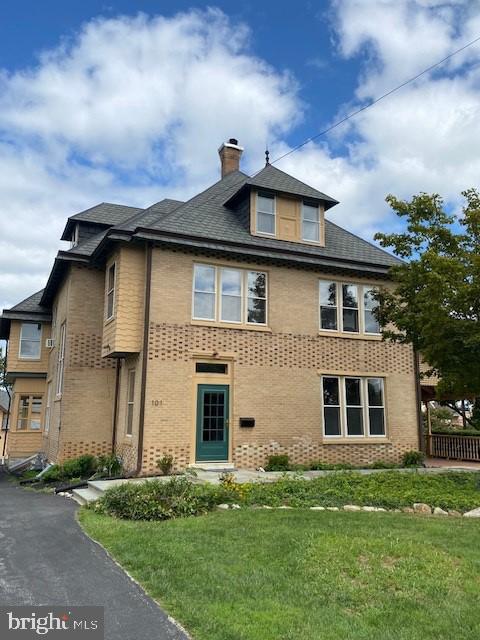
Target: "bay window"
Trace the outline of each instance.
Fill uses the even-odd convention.
[[[384,384],[384,378],[343,376],[322,376],[323,432],[325,437],[361,438],[366,437],[385,437],[386,433],[385,415]]]
[[[21,395],[19,399],[17,425],[17,431],[24,431],[29,430],[38,431],[41,429],[41,421],[43,400],[42,396],[30,395]]]
[[[203,320],[239,324],[256,324],[265,325],[267,321],[267,281],[266,274],[262,272],[200,264],[195,264],[194,268],[193,287],[193,304],[192,319],[197,320]]]

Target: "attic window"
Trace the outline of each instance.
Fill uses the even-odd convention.
[[[275,235],[276,228],[275,217],[275,197],[267,194],[258,194],[257,199],[256,226],[256,231],[259,233],[271,235]]]
[[[79,223],[75,224],[70,243],[70,248],[73,248],[77,246],[79,242]]]
[[[302,239],[305,241],[318,243],[320,240],[320,223],[319,206],[303,202],[302,207]]]

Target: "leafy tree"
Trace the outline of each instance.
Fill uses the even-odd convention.
[[[480,195],[474,188],[463,192],[465,203],[461,213],[457,216],[446,211],[441,196],[422,193],[408,201],[401,201],[390,194],[386,199],[395,213],[406,222],[406,230],[401,233],[378,233],[375,237],[383,247],[391,248],[395,254],[407,261],[392,268],[394,290],[384,289],[377,295],[380,303],[377,315],[386,339],[412,344],[440,378],[438,397],[479,398],[480,392]],[[480,410],[480,398],[475,404]]]

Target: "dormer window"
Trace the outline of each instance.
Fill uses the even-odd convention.
[[[79,224],[76,224],[73,231],[70,242],[70,248],[73,248],[77,246],[79,242]]]
[[[267,194],[258,194],[257,198],[256,229],[257,233],[265,234],[274,236],[276,232],[276,216],[275,197]]]
[[[320,241],[320,214],[318,206],[303,202],[302,205],[302,239],[305,241],[319,243]]]

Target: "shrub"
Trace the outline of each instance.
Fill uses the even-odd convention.
[[[289,458],[288,454],[281,454],[279,455],[273,455],[269,456],[265,469],[267,471],[287,471],[290,469]]]
[[[115,517],[136,520],[163,520],[180,517],[199,515],[208,512],[216,505],[216,495],[214,490],[210,487],[194,485],[187,479],[183,477],[174,477],[167,482],[156,480],[132,483],[125,483],[108,489],[98,503],[97,508]]]
[[[97,467],[97,459],[92,455],[87,454],[79,457],[67,460],[62,465],[63,478],[67,479],[88,477],[93,474]]]
[[[123,462],[121,458],[115,454],[99,455],[98,457],[97,468],[97,477],[111,477],[120,475],[123,469]]]
[[[164,455],[163,457],[158,459],[156,463],[158,467],[162,474],[166,476],[171,475],[172,469],[173,469],[174,459],[172,455]]]
[[[50,467],[42,476],[42,482],[56,482],[64,479],[62,466],[55,464]]]
[[[356,467],[348,463],[338,463],[334,464],[330,463],[325,463],[318,461],[314,461],[308,465],[309,470],[352,470]]]
[[[378,460],[376,461],[370,465],[370,468],[375,469],[393,469],[398,468],[399,465],[395,463],[390,463],[382,460]]]
[[[409,467],[422,466],[425,456],[423,452],[414,450],[412,450],[404,453],[402,457],[402,465],[405,467]]]

